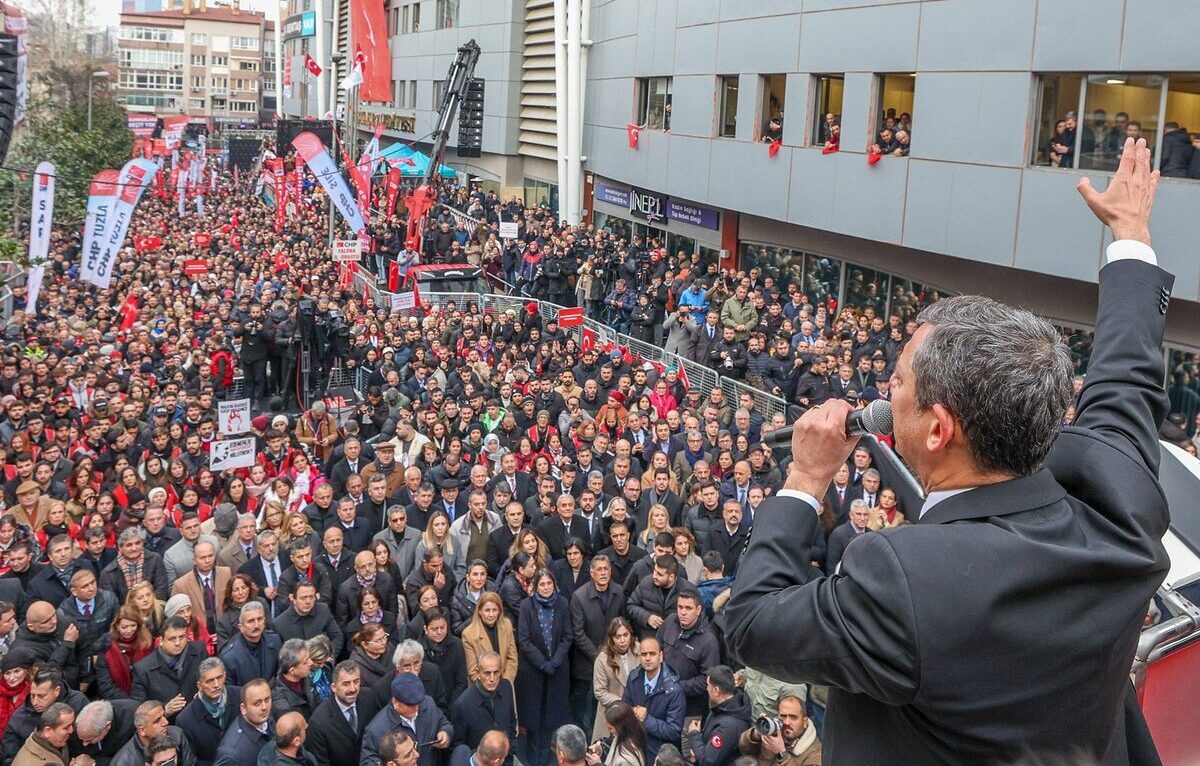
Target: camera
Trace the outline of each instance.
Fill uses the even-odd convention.
[[[755,729],[761,737],[766,737],[780,735],[783,727],[782,721],[778,717],[768,716],[760,716],[755,721]]]

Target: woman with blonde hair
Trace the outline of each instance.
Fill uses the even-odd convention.
[[[666,507],[661,504],[653,504],[647,512],[647,527],[638,536],[638,545],[646,550],[653,551],[653,539],[660,533],[672,533],[670,524],[669,513]]]
[[[456,572],[460,559],[465,555],[450,530],[451,525],[449,515],[443,510],[434,510],[429,516],[424,530],[414,552],[414,571],[422,565],[423,557],[426,550],[436,548],[440,550],[444,559],[445,572]],[[404,573],[406,577],[412,572]]]
[[[166,618],[163,606],[156,598],[153,584],[147,580],[130,587],[124,605],[137,610],[143,623],[153,636],[157,636]]]
[[[549,551],[546,544],[542,539],[532,528],[526,527],[516,534],[509,550],[509,561],[513,560],[512,556],[519,552],[525,552],[533,558],[537,569],[548,568],[550,560]],[[500,572],[498,580],[502,579],[507,570]]]
[[[505,616],[503,604],[498,594],[493,592],[484,592],[479,598],[474,615],[461,636],[470,680],[476,681],[478,657],[487,652],[495,652],[501,657],[501,675],[514,684],[517,675],[518,655],[514,632],[509,619]]]

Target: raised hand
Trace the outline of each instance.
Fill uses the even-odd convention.
[[[1118,170],[1103,193],[1097,192],[1087,177],[1081,178],[1076,188],[1096,217],[1111,229],[1116,240],[1131,239],[1150,245],[1150,237],[1148,226],[1154,197],[1159,177],[1159,170],[1151,171],[1151,153],[1144,138],[1136,139],[1126,138]]]

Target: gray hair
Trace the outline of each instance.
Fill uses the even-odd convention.
[[[568,763],[581,763],[585,761],[587,752],[587,739],[582,729],[572,723],[559,727],[554,734],[554,745],[557,752],[561,754],[561,760]]]
[[[405,658],[414,656],[423,661],[425,654],[425,649],[421,644],[414,640],[410,639],[406,639],[399,644],[394,651],[392,660],[394,666],[399,667]]]
[[[306,643],[304,639],[296,638],[291,638],[284,642],[281,647],[278,654],[278,665],[281,673],[286,673],[301,662],[302,653],[308,651]]]
[[[278,535],[273,529],[265,529],[257,534],[255,541],[256,547],[272,539],[278,540]]]
[[[863,478],[871,477],[882,481],[882,478],[880,473],[877,469],[873,468],[869,468],[863,472]]]
[[[218,669],[226,673],[226,668],[224,662],[218,657],[208,657],[201,661],[198,667],[198,678],[202,677],[209,672]]]
[[[75,724],[77,735],[82,739],[93,739],[100,735],[112,722],[114,718],[114,710],[111,702],[101,700],[88,703],[78,713]]]
[[[660,749],[655,760],[655,766],[684,766],[685,762],[680,752],[676,746],[670,743],[666,743]]]
[[[868,506],[865,500],[861,499],[856,499],[851,502],[849,509],[850,512],[860,509],[868,509]]]
[[[238,620],[240,626],[249,612],[261,612],[265,614],[265,608],[261,601],[251,600],[244,604],[239,611]]]
[[[118,548],[133,540],[145,541],[145,531],[140,527],[128,527],[119,534],[117,542]]]
[[[248,521],[254,523],[257,527],[257,519],[255,515],[251,513],[243,513],[238,515],[236,525],[240,525]]]
[[[911,360],[918,408],[924,412],[939,403],[960,420],[970,453],[979,469],[1025,477],[1039,468],[1060,432],[1062,419],[1072,398],[1073,367],[1069,353],[1054,326],[1031,313],[981,296],[959,296],[941,300],[921,312],[916,321],[933,329],[916,349]]]
[[[38,730],[57,727],[65,715],[69,715],[74,716],[74,709],[68,704],[61,702],[56,702],[52,704],[43,712],[38,720]]]

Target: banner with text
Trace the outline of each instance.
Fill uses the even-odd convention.
[[[349,225],[351,231],[361,236],[365,234],[366,225],[355,199],[344,179],[340,174],[332,157],[318,136],[310,132],[303,132],[294,138],[292,143],[330,197],[340,214]]]
[[[333,246],[333,255],[332,259],[334,263],[357,262],[361,259],[362,245],[361,240],[335,240]]]
[[[224,435],[234,435],[244,433],[250,428],[251,418],[250,398],[244,398],[236,400],[218,402],[218,430]]]
[[[256,458],[255,449],[256,436],[249,437],[212,441],[210,451],[210,461],[209,466],[214,472],[230,468],[253,467]]]
[[[41,162],[35,169],[32,197],[29,243],[29,261],[30,269],[27,286],[27,302],[25,308],[27,314],[36,314],[36,304],[43,280],[50,243],[50,234],[53,222],[55,179],[55,166],[49,162]]]

